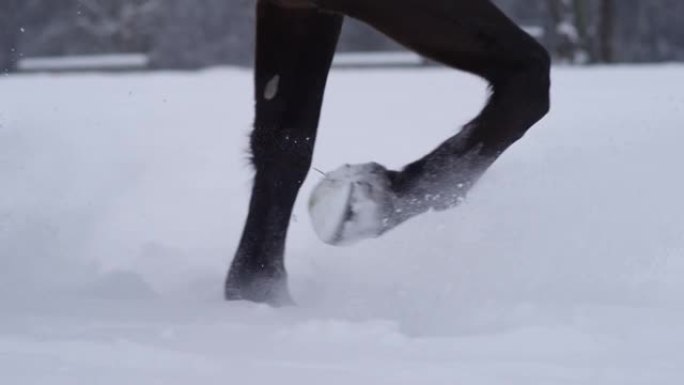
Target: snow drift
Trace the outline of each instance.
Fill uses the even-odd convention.
[[[684,181],[681,177],[684,97],[675,86],[684,82],[684,66],[672,66],[557,69],[553,76],[553,112],[499,160],[459,209],[419,217],[380,238],[347,249],[322,245],[312,232],[306,209],[308,195],[319,176],[312,172],[295,209],[287,250],[292,292],[299,306],[283,309],[220,301],[221,284],[239,237],[246,210],[251,175],[246,149],[252,111],[250,73],[223,68],[199,73],[112,75],[14,76],[0,79],[0,374],[3,383],[190,383],[264,383],[279,380],[287,383],[496,384],[679,384],[684,378],[684,282]],[[342,164],[375,161],[395,169],[426,153],[476,113],[486,97],[484,84],[468,75],[433,70],[339,71],[331,76],[313,165],[328,172]]]

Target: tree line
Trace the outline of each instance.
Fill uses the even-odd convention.
[[[111,53],[147,53],[154,68],[198,68],[219,64],[249,65],[252,61],[254,29],[254,0],[0,0],[0,71],[12,71],[21,57]],[[544,31],[540,39],[558,61],[580,64],[591,63],[675,61],[684,60],[684,25],[679,18],[684,15],[684,0],[495,0],[509,16],[519,23]],[[363,24],[352,20],[347,20],[339,48],[346,51],[399,49],[397,45]]]

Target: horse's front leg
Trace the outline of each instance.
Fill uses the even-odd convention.
[[[315,9],[287,8],[266,0],[260,0],[257,5],[257,43],[255,77],[256,116],[251,141],[253,160],[256,171],[248,216],[240,243],[226,280],[225,297],[230,300],[247,300],[277,304],[290,303],[284,263],[284,252],[286,236],[294,202],[310,167],[325,85],[342,22],[342,16],[322,13]]]

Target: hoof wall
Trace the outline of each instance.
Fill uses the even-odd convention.
[[[393,205],[393,195],[390,189],[390,182],[387,176],[387,170],[381,165],[373,163],[358,165],[344,166],[326,175],[325,179],[319,183],[312,193],[309,203],[309,210],[315,231],[323,242],[333,245],[349,245],[365,239],[378,237],[388,229]]]

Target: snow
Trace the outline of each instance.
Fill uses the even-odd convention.
[[[307,212],[308,195],[321,176],[312,172],[295,209],[287,250],[292,292],[299,306],[280,309],[245,303],[225,303],[220,299],[222,281],[239,236],[246,211],[251,176],[246,149],[252,110],[250,73],[232,68],[195,73],[80,75],[18,75],[0,78],[0,382],[4,384],[226,384],[590,384],[680,384],[684,378],[684,217],[681,144],[684,140],[684,96],[677,88],[684,80],[684,66],[560,68],[553,73],[553,112],[500,159],[458,210],[422,215],[378,239],[344,249],[323,245],[312,231]],[[483,83],[467,75],[433,68],[378,71],[340,71],[331,75],[314,166],[328,172],[342,164],[374,161],[396,168],[427,152],[475,114],[486,96]]]
[[[100,55],[65,56],[61,57],[36,57],[24,58],[19,61],[18,65],[19,71],[34,72],[65,71],[94,70],[119,70],[144,69],[148,67],[149,63],[149,58],[144,54],[105,54]]]
[[[346,68],[373,67],[403,67],[420,66],[425,64],[425,59],[419,55],[409,51],[389,51],[385,52],[344,52],[336,54],[333,60],[333,66],[337,67]]]

